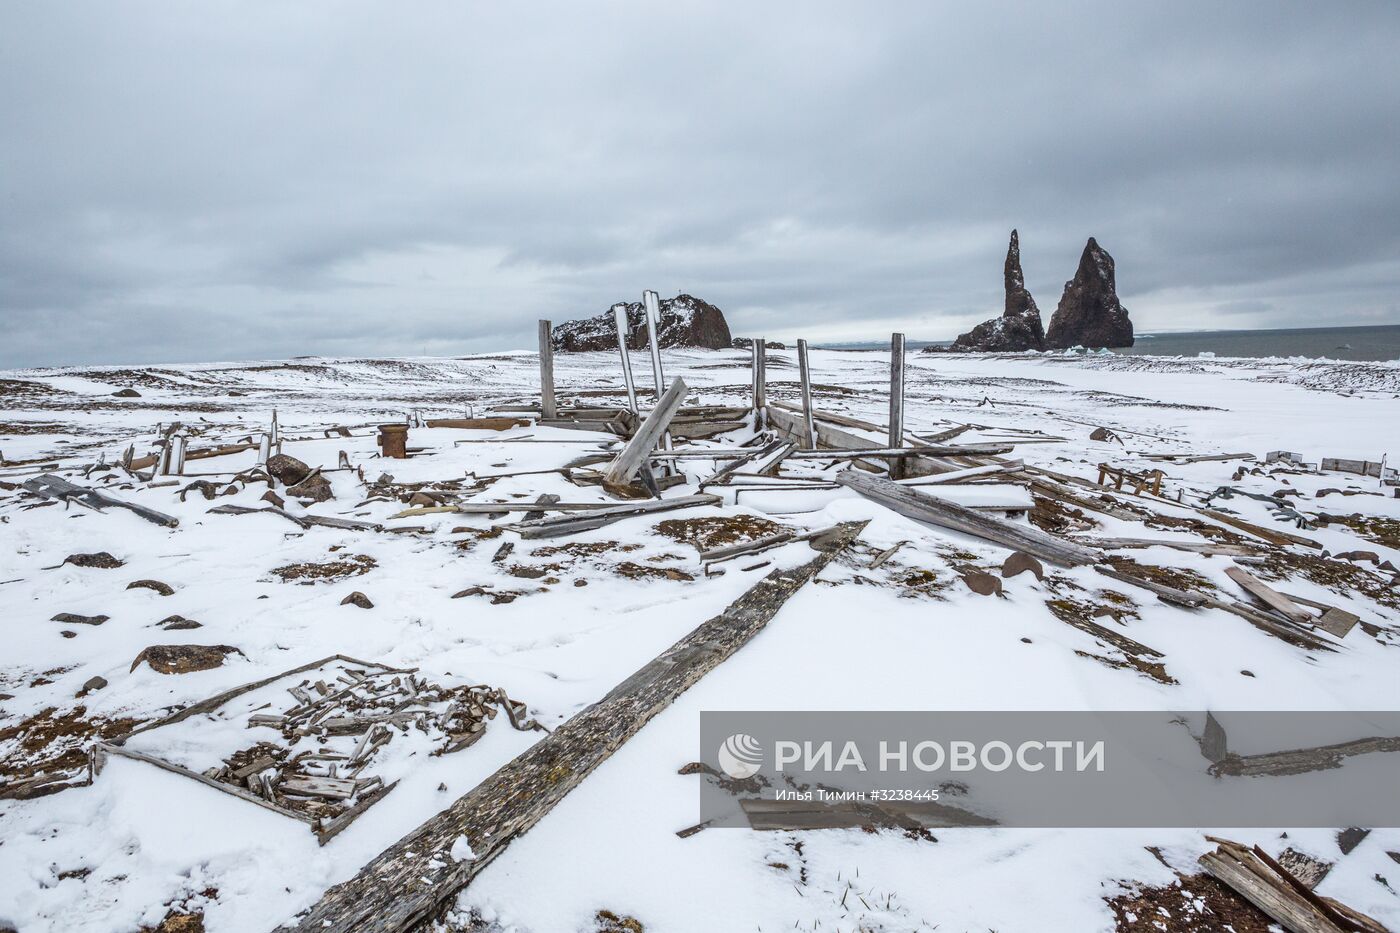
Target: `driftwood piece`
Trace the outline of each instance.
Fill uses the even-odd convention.
[[[1226,575],[1233,581],[1261,602],[1296,623],[1309,623],[1313,621],[1313,616],[1283,594],[1275,590],[1243,569],[1236,566],[1231,566],[1225,570]]]
[[[666,500],[656,500],[629,505],[617,505],[604,509],[595,510],[583,515],[562,515],[504,525],[507,530],[516,531],[523,539],[534,539],[560,536],[598,528],[629,517],[657,512],[718,504],[723,501],[721,497],[710,494],[697,494]]]
[[[116,498],[100,490],[79,486],[61,477],[50,473],[26,481],[22,486],[27,491],[44,498],[61,501],[75,501],[99,511],[106,506],[125,509],[150,522],[172,528],[178,526],[180,519],[153,509]]]
[[[605,474],[605,483],[619,485],[629,482],[636,474],[647,454],[654,448],[683,403],[687,388],[683,380],[678,377],[656,403],[655,407],[640,424],[635,433],[615,459]]]
[[[350,880],[332,888],[290,928],[308,933],[390,933],[407,930],[431,915],[438,905],[465,886],[515,839],[536,825],[557,803],[654,716],[671,705],[677,697],[748,642],[776,615],[786,601],[856,539],[865,523],[849,523],[823,542],[827,548],[801,567],[771,572],[720,614],[704,622],[593,705],[584,709],[436,816],[381,853]],[[474,856],[458,861],[451,854],[459,839],[464,839]]]
[[[927,522],[975,536],[1014,550],[1021,550],[1061,566],[1072,566],[1095,563],[1100,558],[1096,551],[1071,542],[1055,538],[1035,528],[1011,523],[950,502],[922,495],[891,480],[854,470],[845,470],[838,474],[835,481],[907,517]]]
[[[260,508],[249,507],[232,504],[226,504],[208,510],[208,514],[219,514],[240,515],[258,513],[270,513],[285,518],[303,528],[319,526],[345,530],[382,530],[382,526],[374,523],[326,516],[320,516],[309,514],[297,515],[272,505]]]

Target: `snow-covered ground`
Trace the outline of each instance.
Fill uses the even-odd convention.
[[[608,436],[530,425],[503,432],[413,428],[411,460],[379,460],[371,425],[411,413],[455,418],[538,399],[533,353],[455,359],[323,360],[0,372],[0,482],[15,484],[56,462],[68,478],[180,518],[172,530],[122,510],[36,505],[18,489],[0,488],[0,782],[97,737],[104,722],[154,720],[196,700],[336,653],[419,672],[433,683],[500,686],[553,728],[752,586],[760,572],[705,576],[695,547],[658,529],[662,519],[745,514],[804,529],[869,518],[859,545],[788,602],[767,629],[649,724],[462,892],[448,923],[459,929],[593,931],[605,910],[655,931],[772,930],[1113,930],[1111,899],[1127,884],[1170,884],[1174,874],[1148,848],[1188,875],[1209,844],[1200,830],[937,830],[937,841],[853,830],[771,833],[718,829],[678,838],[696,819],[699,777],[676,772],[696,759],[702,709],[1161,709],[1400,710],[1400,617],[1392,574],[1358,562],[1375,598],[1298,576],[1285,589],[1353,611],[1364,620],[1334,653],[1308,653],[1219,610],[1182,611],[1126,587],[1137,606],[1123,631],[1163,653],[1168,682],[1116,665],[1114,650],[1056,618],[1045,602],[1075,585],[1091,593],[1107,584],[1091,567],[1005,580],[1006,599],[977,596],[964,587],[953,564],[999,567],[1004,549],[910,521],[845,491],[741,499],[741,504],[637,518],[556,541],[481,536],[497,521],[483,514],[429,513],[395,520],[405,501],[373,496],[354,471],[327,472],[336,499],[290,510],[426,530],[400,533],[298,527],[279,515],[207,514],[216,505],[263,506],[261,483],[212,500],[179,490],[203,473],[220,488],[257,461],[254,450],[190,463],[179,485],[148,485],[115,470],[84,476],[69,469],[154,450],[158,425],[178,421],[198,431],[191,448],[238,442],[279,416],[288,454],[331,471],[343,450],[370,483],[389,472],[393,486],[461,479],[469,501],[505,501],[553,492],[568,501],[605,499],[552,470],[611,441]],[[973,423],[956,444],[1021,438],[1013,457],[1091,481],[1099,463],[1166,470],[1165,491],[1188,505],[1152,504],[1163,513],[1199,517],[1189,506],[1221,486],[1287,498],[1298,513],[1372,516],[1364,531],[1336,522],[1304,532],[1334,553],[1364,550],[1399,565],[1400,500],[1374,480],[1343,473],[1237,474],[1240,459],[1179,464],[1146,455],[1296,452],[1311,464],[1326,456],[1373,461],[1400,450],[1400,365],[1313,361],[910,354],[905,428],[918,435]],[[22,931],[125,931],[157,926],[170,910],[200,912],[212,933],[270,931],[539,738],[496,719],[471,748],[406,767],[398,787],[322,848],[306,825],[145,763],[113,757],[92,785],[0,804],[0,923]],[[1335,864],[1317,890],[1400,927],[1400,830],[1378,829],[1343,856],[1332,830],[1229,831],[1274,852],[1288,846]],[[813,351],[818,410],[884,424],[889,397],[886,353]],[[667,350],[664,365],[708,405],[749,403],[748,353]],[[213,670],[167,675],[131,661],[155,644],[225,644],[241,651]],[[621,386],[615,352],[556,357],[560,397]],[[1142,562],[1193,571],[1237,598],[1227,559],[1157,547],[1131,553]],[[795,402],[797,369],[792,351],[769,351],[769,400]],[[355,576],[284,582],[273,570],[358,556]],[[1298,533],[1260,501],[1237,495],[1213,503],[1259,525]],[[1096,514],[1094,537],[1161,537],[1177,534]],[[125,563],[111,570],[61,564],[67,555],[105,551]],[[805,562],[812,550],[798,543],[762,555],[771,567]],[[717,463],[687,459],[684,495]],[[50,621],[56,613],[111,617],[97,627]],[[156,625],[177,614],[202,627],[169,633]],[[875,572],[866,568],[876,552],[909,542]],[[127,585],[140,578],[167,583],[173,595]],[[352,590],[368,595],[373,609],[341,604]],[[745,429],[707,442],[729,446],[752,435]],[[1107,426],[1120,440],[1090,441],[1094,428]],[[109,684],[77,698],[93,676]]]

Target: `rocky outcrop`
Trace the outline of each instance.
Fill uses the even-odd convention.
[[[1045,346],[1044,330],[1038,309],[1033,298],[1025,286],[1020,257],[1018,232],[1013,229],[1004,265],[1005,306],[1002,316],[983,323],[957,338],[949,349],[952,352],[1018,352],[1028,350],[1043,350]]]
[[[1113,258],[1091,237],[1087,242],[1074,278],[1068,282],[1050,324],[1045,341],[1048,348],[1061,349],[1077,346],[1092,348],[1128,347],[1134,344],[1133,326],[1126,311],[1116,295],[1115,268]]]
[[[661,347],[695,347],[721,350],[731,346],[732,336],[720,308],[685,293],[674,297],[659,302],[661,319],[658,328],[658,341]],[[620,306],[626,308],[628,327],[628,345],[630,349],[642,350],[649,344],[642,302],[617,303],[604,313],[594,317],[559,324],[552,332],[555,351],[573,352],[617,349],[617,334],[613,310]]]
[[[754,342],[754,338],[748,337],[734,337],[732,343],[732,348],[737,349],[751,350]],[[787,349],[786,345],[778,341],[765,341],[764,345],[766,349]]]

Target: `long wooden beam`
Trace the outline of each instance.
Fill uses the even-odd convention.
[[[690,687],[757,635],[791,596],[855,540],[866,523],[846,523],[811,544],[820,551],[811,561],[792,569],[773,571],[718,615],[706,621],[618,685],[600,701],[578,713],[461,798],[377,856],[353,878],[328,890],[321,900],[286,929],[314,933],[400,933],[421,922],[464,887],[510,843],[528,831],[628,739]]]
[[[700,493],[673,499],[652,500],[624,505],[617,505],[611,508],[586,511],[582,514],[554,516],[509,524],[502,527],[517,532],[523,539],[534,539],[560,536],[598,528],[632,516],[723,503],[721,496],[705,493]]]
[[[1099,559],[1098,552],[1069,541],[1055,538],[1033,527],[1015,524],[948,501],[921,494],[886,478],[848,469],[837,474],[834,481],[907,517],[959,531],[1016,550],[1020,550],[1059,565],[1070,566],[1096,563]]]

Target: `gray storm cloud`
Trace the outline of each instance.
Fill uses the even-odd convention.
[[[1001,260],[1010,227],[1020,227],[1027,283],[1048,314],[1091,233],[1117,258],[1120,294],[1141,330],[1380,323],[1400,321],[1400,8],[1393,4],[879,4],[283,4],[10,3],[0,5],[0,366],[191,360],[318,354],[453,353],[531,345],[534,319],[591,315],[646,288],[697,293],[725,309],[735,332],[827,340],[873,339],[900,328],[912,338],[945,339],[1000,308]]]

